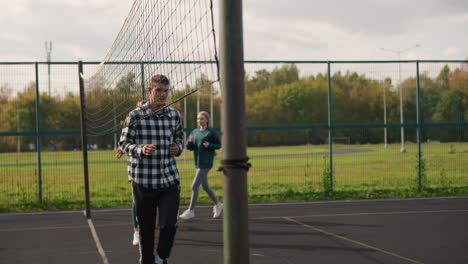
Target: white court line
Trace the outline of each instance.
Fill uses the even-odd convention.
[[[402,202],[409,201],[441,200],[452,199],[468,199],[468,196],[449,196],[445,197],[433,197],[411,198],[402,198],[380,199],[364,199],[342,200],[313,201],[297,202],[271,203],[258,203],[248,204],[249,207],[268,206],[300,205],[311,204],[325,204],[348,203],[361,203],[384,202],[393,202],[398,201]],[[82,213],[84,210],[63,210],[61,211],[48,211],[26,212],[10,212],[0,213],[0,217],[18,216],[29,215],[46,215],[63,214],[67,214]],[[126,207],[122,208],[116,208],[92,209],[93,213],[109,212],[113,212],[128,211],[130,207]],[[212,205],[197,205],[197,208],[212,207]]]
[[[61,226],[63,227],[57,226],[50,226],[40,227],[20,228],[14,228],[0,229],[0,232],[11,232],[30,231],[35,231],[52,230],[56,230],[75,229],[86,228],[89,226],[85,225],[77,225],[75,226]]]
[[[89,226],[93,237],[99,253],[102,259],[104,264],[109,264],[109,262],[100,241],[91,219],[87,219],[88,223]]]
[[[448,196],[444,197],[431,197],[409,198],[391,198],[383,199],[385,198],[379,199],[361,199],[339,200],[331,200],[313,201],[291,202],[267,203],[259,203],[249,204],[249,207],[262,206],[276,206],[289,205],[322,204],[326,204],[349,203],[362,203],[385,202],[394,202],[417,201],[436,200],[459,199],[468,199],[468,196]]]
[[[69,210],[67,211],[45,211],[25,212],[10,212],[0,213],[0,217],[20,216],[39,215],[46,215],[65,214],[78,214],[82,213],[82,210]]]
[[[326,235],[330,236],[356,244],[367,248],[372,249],[385,254],[402,259],[408,261],[412,263],[420,264],[424,264],[422,262],[402,256],[395,253],[384,250],[355,240],[335,234],[316,227],[311,225],[306,224],[296,220],[288,217],[284,217],[284,219],[298,224],[302,226],[313,230]]]
[[[444,210],[422,211],[405,211],[383,212],[377,212],[355,213],[332,214],[318,214],[302,215],[290,216],[288,217],[295,218],[303,218],[324,217],[328,217],[355,216],[359,216],[382,215],[393,215],[416,214],[421,214],[444,213],[463,213],[468,212],[468,209],[464,210]],[[269,217],[257,217],[249,218],[249,220],[257,220],[274,219],[278,219],[286,217],[284,216],[271,216]]]
[[[88,225],[76,225],[74,226],[48,226],[40,227],[20,228],[12,228],[0,229],[0,232],[5,232],[24,231],[33,231],[54,230],[60,230],[73,229],[88,228]],[[99,227],[110,227],[123,226],[127,226],[130,224],[128,223],[117,223],[115,224],[100,224],[96,226]]]
[[[302,215],[288,216],[294,218],[309,218],[332,217],[340,217],[361,216],[384,215],[394,215],[417,214],[456,213],[464,213],[468,212],[468,209],[464,210],[450,210],[416,211],[405,211],[383,212],[377,212],[355,213],[331,214],[316,214]],[[59,230],[72,229],[87,228],[87,225],[77,225],[73,226],[47,226],[41,227],[19,228],[10,228],[0,229],[0,232],[19,232],[24,231],[47,230]],[[261,217],[252,217],[247,220],[259,220],[278,219],[282,219],[287,216],[281,215],[277,216]],[[127,222],[122,223],[108,224],[102,224],[96,225],[99,227],[109,227],[124,226],[128,226]],[[206,221],[204,222],[222,221],[223,219],[198,218],[197,221],[199,222]],[[186,221],[180,221],[181,224]]]

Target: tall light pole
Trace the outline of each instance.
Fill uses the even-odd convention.
[[[400,152],[406,152],[404,136],[404,129],[403,125],[404,121],[403,112],[403,102],[401,76],[401,54],[408,51],[421,45],[417,44],[414,46],[401,50],[402,49],[397,50],[382,48],[380,48],[381,50],[395,53],[398,55],[398,59],[399,63],[398,63],[399,83],[399,87],[400,107],[400,113],[401,133],[401,147]]]
[[[52,43],[50,40],[49,42],[45,41],[45,45],[46,57],[48,64],[48,92],[49,98],[51,95],[51,85],[50,68],[51,57],[52,47]]]

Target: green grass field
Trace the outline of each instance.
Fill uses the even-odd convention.
[[[397,197],[443,195],[468,195],[468,143],[456,143],[422,144],[422,191],[418,190],[417,145],[408,143],[406,153],[399,153],[400,144],[389,145],[385,150],[382,145],[334,145],[333,166],[333,193],[325,192],[323,181],[329,166],[328,145],[313,145],[249,148],[248,153],[252,167],[248,173],[249,200],[252,202],[327,199],[344,199],[378,197]],[[38,202],[38,186],[37,153],[0,153],[0,211],[16,211],[84,208],[84,189],[82,153],[77,151],[68,152],[43,152],[41,156],[42,162],[42,202]],[[131,202],[130,186],[127,179],[125,160],[117,160],[113,151],[89,151],[90,194],[93,207],[105,207],[128,206]],[[181,175],[182,195],[182,203],[188,203],[194,171],[191,152],[185,151],[178,159],[178,167]],[[220,159],[216,159],[214,169],[210,172],[209,183],[218,196],[222,196],[222,173],[215,171]],[[201,190],[200,203],[209,203],[205,193]]]

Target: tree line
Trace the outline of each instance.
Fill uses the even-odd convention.
[[[322,144],[328,141],[328,76],[324,73],[300,77],[299,70],[295,64],[287,64],[269,71],[263,68],[245,77],[246,103],[246,126],[252,128],[248,132],[248,146],[306,144]],[[331,77],[332,97],[331,117],[335,125],[346,125],[346,128],[334,128],[333,137],[337,139],[345,139],[345,143],[383,143],[383,127],[372,127],[372,125],[383,125],[385,107],[387,124],[400,124],[400,109],[399,90],[403,92],[404,124],[416,124],[416,79],[412,77],[397,82],[389,77],[382,80],[378,80],[357,72],[347,71],[334,73]],[[428,124],[436,125],[422,128],[422,140],[457,141],[468,141],[468,134],[464,126],[454,126],[438,127],[436,123],[468,123],[468,65],[463,64],[451,70],[446,64],[434,78],[425,73],[420,73],[420,120]],[[90,137],[89,141],[101,148],[112,148],[121,123],[130,109],[140,100],[141,87],[134,74],[130,73],[120,79],[114,87],[106,87],[104,80],[96,80],[86,86],[88,112],[97,114],[89,118],[89,126],[102,132]],[[0,131],[19,132],[35,131],[36,121],[35,107],[36,103],[35,83],[31,82],[13,97],[7,84],[0,85]],[[50,96],[46,93],[41,93],[39,98],[41,127],[41,131],[80,131],[80,103],[78,94],[69,93],[61,97]],[[197,97],[199,98],[200,110],[210,110],[210,94],[213,93],[212,102],[215,127],[220,127],[220,114],[221,96],[204,74],[192,86],[188,85],[182,90],[173,91],[173,98],[178,98],[195,88],[203,87],[200,91],[173,105],[186,119],[187,130],[196,126]],[[80,136],[75,134],[63,135],[43,136],[43,144],[50,149],[65,150],[80,148]],[[0,138],[0,151],[16,151],[19,146],[22,152],[28,150],[30,145],[35,143],[35,136],[21,136],[19,145],[19,138],[12,136]],[[400,141],[400,127],[390,126],[388,130],[388,141],[391,143]],[[415,141],[417,136],[413,125],[406,128],[406,140]]]
[[[328,138],[328,130],[319,128],[288,130],[283,128],[305,127],[313,125],[327,126],[328,122],[328,76],[323,73],[300,78],[297,66],[292,64],[276,68],[270,72],[264,69],[256,72],[251,76],[246,76],[246,87],[247,125],[252,126],[270,126],[271,130],[258,130],[249,133],[248,140],[249,145],[321,144],[326,143]],[[366,126],[384,123],[384,106],[383,101],[385,96],[385,104],[387,124],[400,124],[400,112],[399,89],[403,94],[404,124],[416,124],[416,77],[408,78],[397,83],[389,77],[382,80],[377,80],[356,72],[335,72],[331,77],[332,97],[331,117],[334,125],[345,124],[348,128],[337,128],[333,130],[333,137],[348,143],[378,143],[384,141],[383,128],[366,128]],[[464,64],[452,70],[446,64],[436,77],[432,78],[426,73],[420,74],[420,118],[423,123],[468,123],[468,66]],[[461,126],[422,128],[422,140],[463,141],[468,139],[467,129]],[[388,132],[388,142],[398,142],[400,138],[400,127],[389,127]],[[411,127],[406,129],[406,140],[416,141],[416,129]]]

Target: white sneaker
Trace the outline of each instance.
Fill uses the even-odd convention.
[[[165,260],[161,259],[158,255],[156,255],[155,262],[155,264],[165,264],[169,263],[167,261],[167,259],[163,259]]]
[[[135,232],[134,232],[133,236],[133,240],[132,242],[133,246],[138,246],[140,242],[139,232],[137,231]]]
[[[192,218],[196,216],[195,215],[194,210],[186,209],[188,210],[186,210],[181,214],[178,216],[182,219],[187,220]]]
[[[213,218],[219,218],[221,216],[223,209],[223,204],[219,202],[214,206],[213,207]]]

